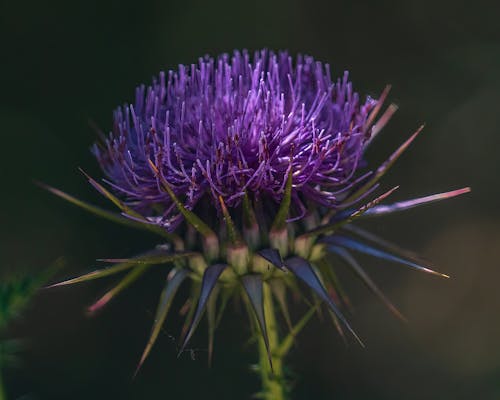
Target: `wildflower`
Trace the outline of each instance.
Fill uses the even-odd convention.
[[[112,132],[92,148],[106,176],[102,184],[87,176],[90,183],[121,210],[121,214],[105,211],[50,187],[52,192],[96,214],[120,223],[159,233],[167,242],[136,258],[101,260],[115,265],[54,285],[67,285],[128,271],[119,284],[90,307],[91,312],[101,307],[155,264],[172,264],[159,303],[151,335],[139,365],[146,359],[157,337],[179,286],[189,277],[192,283],[190,307],[181,343],[181,352],[189,342],[205,311],[208,318],[210,358],[215,328],[228,300],[241,296],[248,308],[252,328],[260,335],[261,373],[265,399],[283,399],[282,359],[289,349],[293,338],[318,307],[314,306],[295,326],[291,326],[286,300],[288,290],[298,294],[298,281],[309,288],[317,299],[326,304],[340,333],[346,329],[359,340],[340,309],[348,302],[336,278],[331,255],[347,264],[397,317],[403,318],[354,258],[353,252],[363,253],[428,273],[446,277],[415,256],[355,226],[354,220],[396,212],[469,192],[467,188],[387,205],[382,203],[396,188],[375,196],[380,180],[418,135],[420,128],[375,170],[369,168],[363,158],[364,152],[397,108],[391,104],[379,118],[388,89],[377,99],[361,97],[354,91],[346,73],[336,81],[331,79],[329,66],[308,57],[291,57],[285,52],[277,54],[264,50],[251,57],[247,52],[201,58],[197,64],[160,74],[149,87],[137,87],[135,103],[115,110]],[[275,317],[275,306],[279,306],[292,332],[282,340],[278,337]]]

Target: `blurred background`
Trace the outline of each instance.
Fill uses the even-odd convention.
[[[425,255],[453,279],[443,280],[368,258],[362,260],[368,271],[409,319],[406,325],[396,321],[376,299],[346,271],[339,271],[357,309],[351,321],[368,346],[365,350],[356,345],[345,346],[327,320],[310,322],[289,359],[297,399],[500,399],[500,295],[499,164],[500,132],[500,37],[498,4],[477,1],[468,8],[453,1],[410,0],[373,2],[300,0],[258,0],[243,3],[232,0],[135,1],[0,1],[0,69],[0,277],[7,280],[13,274],[39,272],[63,255],[68,265],[56,278],[71,276],[92,269],[96,258],[128,256],[149,248],[157,239],[95,218],[34,186],[33,180],[41,180],[89,201],[105,204],[80,175],[78,166],[97,177],[101,175],[89,149],[95,138],[92,122],[108,132],[114,107],[133,98],[135,86],[150,79],[157,71],[196,61],[200,55],[266,47],[310,54],[331,64],[334,76],[348,69],[358,92],[377,96],[388,82],[394,86],[389,98],[401,107],[368,154],[369,162],[379,163],[423,122],[426,130],[385,179],[386,187],[402,185],[394,198],[403,199],[470,185],[473,189],[472,195],[365,224],[371,230]],[[85,316],[85,307],[113,283],[112,279],[39,293],[21,319],[12,325],[7,335],[25,339],[20,365],[4,371],[9,399],[245,399],[258,390],[259,380],[247,371],[254,358],[253,346],[247,346],[246,318],[233,309],[226,315],[216,335],[214,365],[207,368],[205,332],[200,331],[191,343],[201,350],[177,359],[172,337],[179,335],[181,318],[173,312],[153,352],[135,381],[132,375],[147,338],[165,274],[156,268],[91,319]],[[299,316],[303,309],[299,304],[294,315]]]

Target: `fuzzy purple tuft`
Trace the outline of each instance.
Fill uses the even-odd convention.
[[[304,213],[305,202],[336,209],[362,177],[357,174],[363,150],[371,136],[370,114],[378,102],[368,96],[365,101],[353,90],[347,72],[335,82],[331,80],[329,65],[319,62],[308,56],[299,56],[294,59],[286,52],[274,53],[263,49],[251,56],[246,52],[223,55],[216,58],[205,57],[189,67],[180,65],[178,71],[161,72],[150,87],[137,87],[135,103],[115,110],[113,130],[105,142],[95,145],[94,152],[112,187],[125,198],[128,205],[148,216],[149,220],[170,229],[174,227],[178,211],[170,196],[162,188],[150,162],[154,163],[161,176],[181,199],[188,209],[193,209],[202,198],[211,198],[215,207],[219,207],[219,195],[228,207],[238,206],[246,192],[253,199],[268,198],[278,204],[283,197],[288,173],[292,173],[293,189],[292,200],[299,217]]]

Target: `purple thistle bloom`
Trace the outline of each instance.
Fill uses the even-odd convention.
[[[362,101],[348,80],[347,72],[335,82],[331,80],[329,67],[307,56],[294,59],[285,52],[277,54],[264,50],[256,53],[252,59],[247,52],[235,52],[233,56],[223,55],[216,59],[205,57],[189,67],[181,66],[177,72],[161,73],[147,89],[143,86],[137,87],[135,105],[125,105],[114,112],[113,130],[103,146],[95,146],[94,151],[111,184],[130,206],[154,216],[151,205],[161,205],[162,213],[157,220],[159,224],[167,226],[177,211],[169,195],[160,187],[147,160],[153,160],[161,175],[178,195],[185,196],[185,206],[191,210],[205,195],[210,195],[215,206],[219,207],[219,195],[230,208],[239,205],[245,192],[253,198],[268,197],[279,203],[283,197],[288,171],[293,172],[293,202],[302,217],[305,211],[304,200],[330,208],[337,208],[357,181],[353,178],[357,173],[364,147],[370,137],[367,118],[378,102],[370,97]]]
[[[374,198],[369,198],[379,187],[379,181],[419,134],[421,127],[375,170],[362,172],[364,152],[398,107],[390,104],[379,118],[388,88],[375,100],[368,97],[363,102],[353,90],[346,73],[334,83],[330,77],[329,67],[309,57],[298,56],[295,60],[285,52],[277,54],[264,50],[251,57],[246,52],[212,58],[206,57],[190,67],[180,66],[177,72],[161,73],[151,87],[139,86],[134,103],[115,110],[113,131],[92,149],[107,177],[105,181],[115,194],[88,176],[89,182],[121,210],[120,214],[101,209],[53,188],[47,188],[53,193],[91,212],[114,222],[159,234],[168,243],[136,257],[98,260],[114,264],[52,286],[66,286],[128,271],[123,278],[89,308],[90,313],[100,309],[155,264],[171,264],[159,302],[149,340],[139,363],[140,367],[152,349],[178,290],[185,280],[191,280],[192,291],[187,304],[189,308],[181,340],[181,354],[191,339],[205,312],[208,318],[209,360],[212,354],[214,331],[228,300],[243,297],[256,335],[260,333],[259,345],[263,386],[262,399],[284,400],[282,359],[290,349],[293,339],[317,309],[314,305],[293,328],[287,306],[287,293],[302,294],[297,285],[302,284],[324,303],[340,333],[345,329],[361,342],[341,310],[350,303],[335,273],[334,258],[347,266],[397,318],[405,319],[356,260],[354,253],[360,253],[434,275],[446,277],[413,253],[403,249],[356,226],[357,218],[377,217],[406,210],[467,193],[469,188],[380,205],[397,187]],[[276,329],[275,304],[291,327],[290,335],[281,340]]]

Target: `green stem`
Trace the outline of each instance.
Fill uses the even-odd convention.
[[[259,356],[262,387],[262,398],[266,400],[285,400],[285,381],[283,373],[283,355],[278,354],[278,349],[280,345],[274,306],[270,286],[264,281],[263,290],[264,311],[266,320],[266,325],[273,368],[271,369],[265,344],[261,335],[259,339]]]

